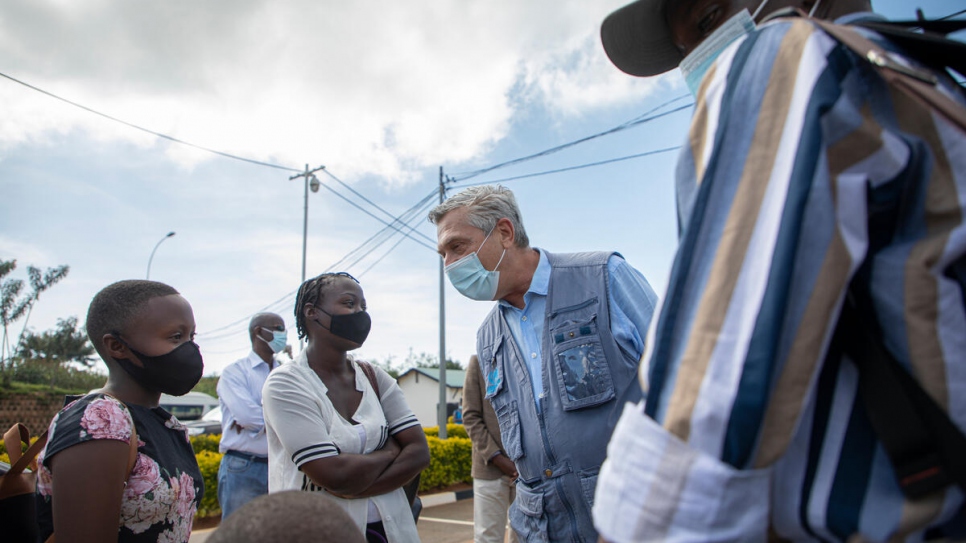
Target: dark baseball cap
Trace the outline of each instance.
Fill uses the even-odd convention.
[[[613,63],[624,72],[636,76],[654,76],[676,68],[682,60],[683,56],[672,40],[670,29],[666,22],[664,11],[668,0],[637,0],[613,12],[605,18],[601,26],[601,39],[605,52]]]

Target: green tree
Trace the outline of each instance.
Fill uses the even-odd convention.
[[[69,317],[65,319],[58,319],[56,328],[37,334],[30,332],[25,333],[20,343],[20,347],[17,353],[19,357],[45,361],[51,364],[63,365],[73,361],[90,368],[97,359],[95,355],[96,351],[90,343],[84,330],[79,329],[77,317]]]
[[[393,358],[395,358],[391,355],[381,362],[377,361],[372,361],[371,364],[378,366],[384,370],[392,377],[397,380],[401,372],[393,366]]]
[[[413,367],[426,368],[439,368],[438,356],[424,352],[416,354],[410,349],[409,353],[404,363],[404,367],[408,369]],[[462,370],[465,368],[457,361],[447,358],[446,361],[446,369],[458,370]]]
[[[217,384],[219,379],[219,375],[214,375],[210,376],[204,376],[192,390],[194,392],[202,392],[210,395],[216,398],[218,397],[217,390]]]
[[[66,276],[70,267],[65,265],[48,269],[44,272],[33,266],[27,267],[28,277],[31,288],[30,292],[24,293],[25,282],[21,279],[6,278],[16,267],[16,260],[9,261],[0,261],[0,323],[3,327],[3,335],[0,344],[0,371],[4,385],[9,386],[11,378],[11,371],[14,361],[13,353],[19,350],[20,342],[24,336],[31,311],[41,294]],[[10,345],[10,326],[19,319],[24,319],[23,328],[16,344]]]

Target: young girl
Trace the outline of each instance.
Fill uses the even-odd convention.
[[[321,275],[302,284],[296,300],[296,321],[299,337],[308,339],[306,348],[293,363],[279,367],[270,374],[263,389],[263,405],[269,449],[269,492],[293,489],[321,492],[344,508],[369,541],[415,542],[419,540],[409,503],[401,487],[429,464],[429,452],[424,433],[394,379],[379,368],[374,368],[380,394],[378,398],[363,370],[346,352],[360,347],[368,335],[371,325],[362,289],[355,279],[344,273]]]
[[[40,530],[43,541],[53,532],[60,542],[187,542],[196,510],[203,493],[203,481],[184,426],[175,417],[158,406],[161,393],[183,395],[199,381],[204,367],[198,346],[193,342],[195,324],[190,304],[172,287],[154,281],[130,280],[111,284],[95,296],[88,311],[86,327],[90,339],[107,366],[110,373],[105,387],[70,403],[56,415],[49,427],[48,442],[39,457],[38,481]],[[130,440],[137,439],[136,457]],[[132,470],[128,470],[132,456],[135,460]]]

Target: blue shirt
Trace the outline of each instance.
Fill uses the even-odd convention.
[[[643,275],[621,258],[613,255],[608,261],[608,304],[612,331],[621,349],[633,359],[639,359],[644,351],[644,338],[657,302],[657,296]],[[539,411],[543,394],[541,341],[543,336],[547,294],[551,271],[551,266],[543,250],[535,248],[540,254],[539,263],[533,275],[529,289],[524,295],[524,309],[519,309],[503,300],[498,301],[516,343],[527,362],[532,379],[534,398]]]

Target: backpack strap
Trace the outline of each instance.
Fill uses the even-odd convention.
[[[908,498],[918,498],[955,484],[966,491],[966,437],[945,412],[884,346],[875,315],[866,297],[856,294],[857,287],[853,286],[847,293],[833,343],[833,349],[846,352],[859,372],[858,391],[867,416],[891,463],[902,491]]]
[[[946,37],[947,34],[966,28],[966,20],[900,21],[864,21],[860,20],[850,24],[871,30],[887,38],[910,56],[920,62],[936,69],[951,69],[966,76],[966,43]],[[913,31],[912,28],[922,28],[922,32]]]
[[[357,361],[358,365],[363,371],[370,383],[381,403],[381,395],[379,387],[374,368],[366,361]]]
[[[413,479],[403,485],[403,489],[409,502],[414,518],[417,522],[422,508],[422,502],[418,498],[417,493],[420,482],[420,473],[417,473]],[[368,379],[381,403],[381,395],[374,369],[371,364],[365,361],[357,360],[359,366]]]
[[[845,26],[814,18],[810,20],[838,41],[872,64],[881,77],[888,83],[924,106],[937,111],[957,126],[961,131],[966,132],[966,108],[939,91],[936,85],[938,80],[931,72],[907,66],[894,59],[892,54],[854,30]],[[954,41],[942,38],[949,42]]]

